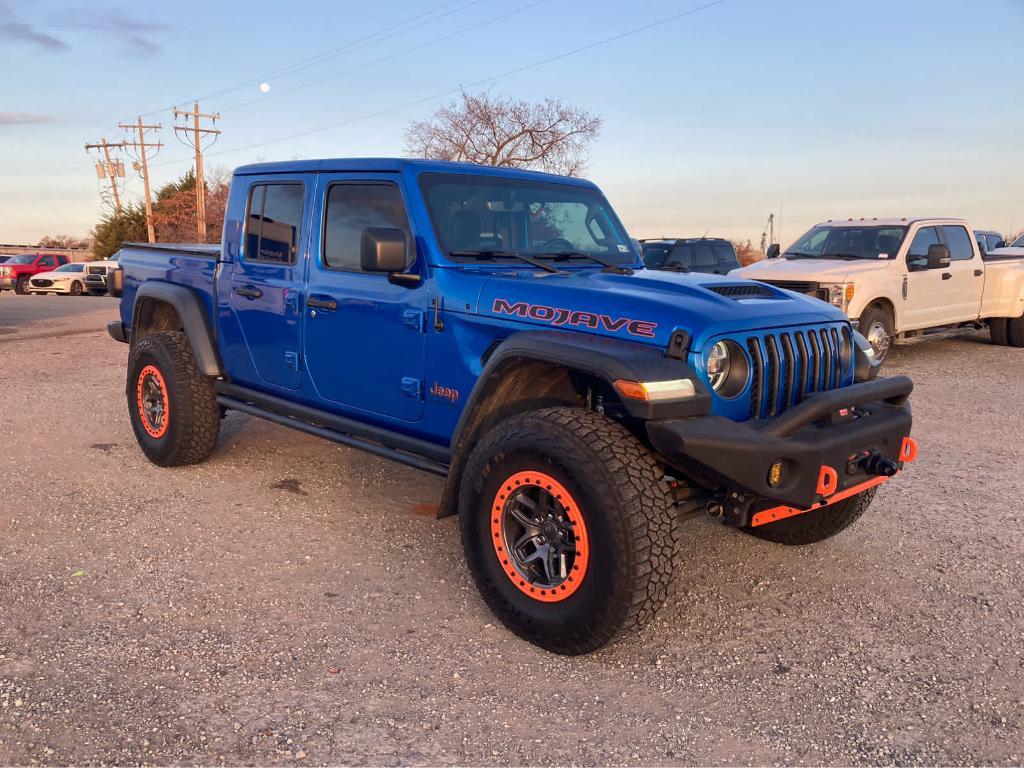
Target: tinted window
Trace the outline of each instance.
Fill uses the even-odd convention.
[[[69,257],[61,255],[57,257],[58,263],[63,264],[61,265],[68,264],[70,260]]]
[[[942,229],[950,255],[951,260],[970,260],[974,255],[971,236],[965,228],[961,226],[944,226]]]
[[[671,249],[670,245],[663,243],[644,243],[642,246],[642,256],[646,267],[652,269],[657,269],[661,268],[665,265],[666,259]]]
[[[57,268],[55,271],[60,272],[80,272],[84,271],[84,264],[78,263],[69,263],[71,264],[66,264]]]
[[[23,265],[32,264],[35,260],[36,256],[32,254],[22,254],[11,257],[7,263],[14,265]]]
[[[250,195],[245,244],[245,260],[292,264],[296,261],[301,226],[304,197],[304,187],[300,184],[262,184],[253,186]]]
[[[716,255],[711,245],[703,243],[694,246],[694,252],[693,263],[695,267],[715,267],[717,263]]]
[[[56,257],[52,256],[43,256],[38,262],[38,266],[45,266],[49,267],[56,266]]]
[[[993,250],[1000,247],[1001,240],[1001,236],[995,234],[987,235],[988,243],[987,250]]]
[[[347,270],[361,270],[360,253],[362,230],[370,228],[388,228],[399,229],[406,233],[407,251],[406,259],[409,264],[408,247],[412,240],[403,202],[398,187],[388,183],[373,184],[338,184],[331,187],[328,193],[324,234],[323,257],[325,265],[333,268]]]

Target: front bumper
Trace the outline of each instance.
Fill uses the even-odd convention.
[[[908,440],[912,422],[908,398],[913,386],[910,378],[899,376],[869,381],[814,395],[774,419],[751,422],[736,422],[720,417],[710,416],[648,423],[647,428],[651,443],[670,465],[726,490],[727,498],[774,502],[797,509],[809,509],[856,487],[881,482],[878,475],[868,472],[859,457],[876,453],[900,465],[912,459],[913,443]],[[774,486],[768,481],[772,466],[780,460],[784,464],[780,480]],[[746,525],[749,502],[739,516]]]
[[[0,290],[13,290],[16,286],[16,278],[10,277],[0,277]]]

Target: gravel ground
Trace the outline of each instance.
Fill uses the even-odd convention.
[[[981,335],[896,349],[887,369],[914,376],[919,461],[881,490],[870,512],[851,530],[816,547],[795,549],[769,544],[706,520],[690,521],[677,593],[646,631],[589,657],[566,659],[542,652],[507,633],[483,607],[463,566],[455,521],[432,519],[442,484],[434,477],[238,414],[228,416],[214,458],[199,467],[165,470],[145,462],[129,429],[123,392],[127,350],[99,330],[115,311],[111,301],[5,296],[0,297],[0,317],[10,323],[19,302],[84,302],[89,307],[48,336],[45,320],[27,321],[0,338],[0,737],[0,764],[761,764],[1020,764],[1024,759],[1024,614],[1022,608],[1024,461],[1020,399],[1024,351],[990,346]]]

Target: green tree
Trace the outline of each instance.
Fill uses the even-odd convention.
[[[96,260],[108,259],[119,250],[124,242],[145,242],[147,238],[147,233],[144,207],[139,204],[129,204],[123,208],[121,213],[105,214],[92,232],[93,244],[93,255]]]

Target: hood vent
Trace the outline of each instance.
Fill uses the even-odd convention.
[[[717,294],[737,300],[752,298],[776,298],[776,294],[766,286],[758,284],[735,284],[733,285],[712,284],[701,286]]]

